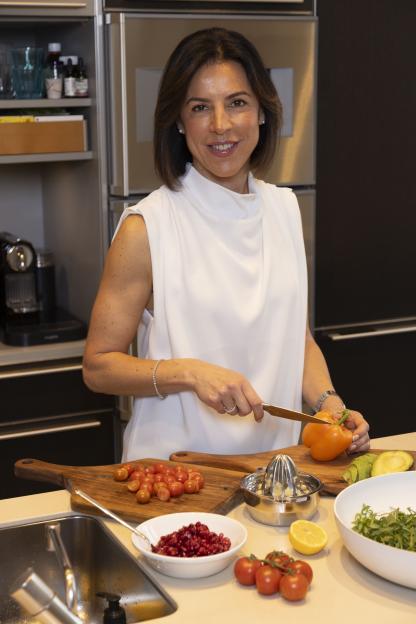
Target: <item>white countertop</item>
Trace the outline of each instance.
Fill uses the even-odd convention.
[[[336,527],[333,512],[333,498],[321,497],[318,513],[312,518],[326,529],[329,539],[326,549],[317,555],[304,558],[312,565],[314,573],[313,582],[305,600],[298,603],[288,603],[278,595],[269,597],[260,596],[254,588],[243,588],[234,580],[232,566],[220,573],[206,579],[190,580],[174,579],[152,571],[151,573],[178,604],[178,610],[171,615],[157,620],[173,624],[209,624],[213,623],[248,624],[283,622],[287,624],[368,624],[416,624],[416,590],[408,589],[384,580],[369,571],[354,560],[343,546]],[[71,512],[68,492],[63,491],[54,492],[0,501],[0,525],[13,524],[28,520],[66,515]],[[229,514],[246,525],[248,532],[248,540],[241,554],[254,554],[261,556],[274,549],[280,549],[300,558],[292,549],[287,538],[288,529],[272,527],[260,524],[252,519],[241,504]],[[373,448],[416,450],[416,433],[377,439],[372,442]],[[106,520],[106,524],[136,558],[138,554],[131,542],[131,534],[126,528]]]

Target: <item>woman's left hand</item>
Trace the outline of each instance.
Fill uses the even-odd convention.
[[[360,412],[349,410],[349,415],[344,424],[347,428],[351,430],[353,434],[353,440],[351,446],[347,449],[347,453],[367,452],[370,446],[369,429],[369,425]]]

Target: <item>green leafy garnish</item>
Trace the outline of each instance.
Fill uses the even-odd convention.
[[[361,511],[355,517],[352,526],[353,530],[364,536],[383,544],[410,551],[416,552],[416,511],[410,508],[403,511],[398,508],[392,508],[391,512],[381,513],[377,513],[373,511],[369,505],[364,504]]]

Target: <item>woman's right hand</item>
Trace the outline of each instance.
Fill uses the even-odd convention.
[[[246,416],[252,412],[256,421],[261,421],[264,414],[262,405],[263,401],[246,378],[241,373],[199,360],[194,360],[190,371],[191,385],[200,400],[221,414],[228,413],[242,416]]]

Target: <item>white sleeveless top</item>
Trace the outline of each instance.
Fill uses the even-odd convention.
[[[245,375],[264,402],[300,410],[307,315],[307,273],[300,215],[296,197],[290,189],[276,187],[249,176],[249,194],[237,194],[202,176],[189,164],[180,191],[174,192],[163,186],[123,213],[120,223],[130,214],[140,214],[144,218],[150,245],[153,278],[154,312],[145,311],[138,332],[139,357],[152,359],[195,358],[238,371]],[[253,416],[242,417],[218,413],[200,401],[195,393],[188,391],[169,395],[164,401],[156,397],[136,398],[132,417],[125,431],[123,461],[142,457],[167,458],[173,452],[184,450],[224,454],[252,453],[281,448],[298,443],[300,424],[271,416],[266,413],[261,423],[256,423]]]

